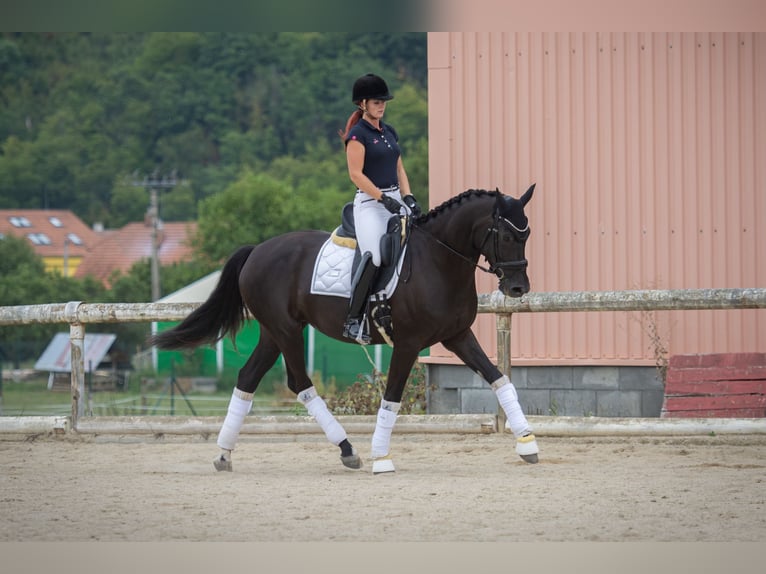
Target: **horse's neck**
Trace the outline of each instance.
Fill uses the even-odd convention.
[[[477,209],[478,205],[464,204],[451,213],[442,215],[443,220],[435,219],[429,229],[434,236],[464,256],[472,260],[477,260],[480,254],[479,249],[481,240],[478,236],[485,227],[481,222],[485,219],[486,210]]]

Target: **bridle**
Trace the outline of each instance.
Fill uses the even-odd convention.
[[[530,233],[528,222],[522,230],[516,226],[508,219],[502,216],[495,210],[493,214],[493,224],[487,231],[479,247],[480,253],[490,237],[493,237],[493,251],[496,257],[499,252],[500,237],[501,233],[500,226],[501,221],[507,223],[510,228],[515,239],[520,242],[526,239]],[[501,281],[505,275],[505,269],[517,270],[518,269],[526,269],[528,265],[527,259],[493,262],[485,255],[486,260],[490,265],[488,269],[481,268],[488,272],[494,273]]]
[[[448,250],[455,255],[477,268],[487,273],[495,274],[501,281],[505,276],[505,269],[525,269],[528,264],[527,259],[513,260],[509,261],[493,262],[485,255],[485,258],[489,264],[489,268],[475,262],[439,239],[432,234],[421,227],[416,225],[412,225],[413,228],[421,231],[437,243]],[[501,220],[509,225],[515,238],[519,241],[523,241],[529,234],[529,227],[528,222],[524,229],[520,229],[509,220],[501,215],[496,209],[493,214],[493,221],[492,226],[488,228],[479,247],[480,253],[491,236],[493,239],[493,251],[496,256],[499,252],[500,233],[501,234],[500,224]]]

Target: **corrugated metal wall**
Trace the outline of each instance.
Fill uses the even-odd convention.
[[[754,33],[428,33],[430,202],[432,206],[470,187],[495,188],[517,196],[533,181],[539,189],[528,209],[533,233],[528,245],[532,289],[539,291],[599,290],[653,288],[764,287],[766,283],[766,34]],[[516,364],[653,364],[657,351],[651,335],[653,328],[670,353],[761,351],[766,350],[766,312],[724,311],[635,313],[519,314],[513,320],[512,355]],[[478,319],[475,329],[486,351],[495,356],[494,316]],[[495,280],[480,273],[479,290],[486,293],[498,288]],[[433,360],[451,362],[449,353],[440,347],[432,348]]]

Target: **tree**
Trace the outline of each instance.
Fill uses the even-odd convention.
[[[222,262],[237,248],[242,245],[259,243],[289,228],[289,209],[286,198],[291,195],[291,191],[287,185],[266,175],[257,175],[246,169],[237,180],[223,191],[200,202],[197,234],[195,240],[195,248],[198,254],[211,261]]]
[[[7,236],[0,239],[0,306],[62,303],[75,300],[104,300],[104,288],[92,279],[81,280],[65,277],[56,273],[46,273],[42,260],[33,250],[26,240],[12,236]],[[53,334],[61,330],[61,325],[49,324],[33,324],[21,326],[0,327],[0,344],[6,357],[13,361],[16,368],[25,360],[38,356]]]

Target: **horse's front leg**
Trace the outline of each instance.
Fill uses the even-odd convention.
[[[408,352],[405,348],[397,346],[393,351],[388,373],[386,389],[378,411],[375,428],[372,439],[371,453],[373,474],[378,474],[394,472],[395,468],[390,452],[391,437],[401,405],[401,401],[406,383],[417,355],[417,350]]]
[[[448,340],[442,342],[447,349],[454,353],[470,368],[481,375],[489,383],[506,415],[510,427],[517,441],[516,446],[516,451],[525,462],[534,463],[538,462],[539,447],[529,424],[521,408],[516,390],[507,375],[503,374],[489,359],[484,352],[470,329],[468,329],[459,335]]]

